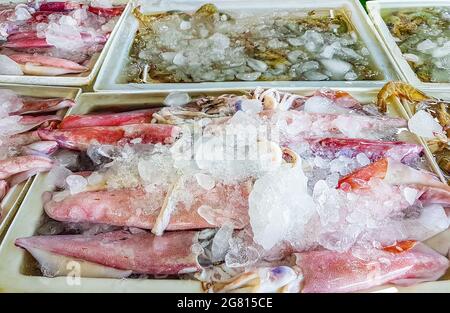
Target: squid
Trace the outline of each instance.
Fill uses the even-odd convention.
[[[389,283],[394,285],[407,286],[421,282],[434,281],[440,278],[445,273],[449,266],[449,260],[424,244],[413,241],[407,241],[379,250],[356,250],[343,253],[327,250],[317,250],[294,253],[292,264],[272,267],[262,267],[247,271],[228,280],[205,285],[206,290],[212,292],[296,292],[308,293],[353,292],[367,290],[374,287]]]
[[[93,235],[68,235],[46,236],[35,236],[16,239],[15,244],[31,253],[46,270],[48,276],[61,276],[66,274],[66,265],[71,260],[80,263],[81,277],[126,277],[132,274],[167,275],[173,275],[196,272],[202,269],[197,259],[201,250],[194,247],[198,240],[198,233],[194,231],[171,232],[159,237],[147,232],[130,233],[129,231],[115,231]]]
[[[64,59],[46,56],[39,55],[23,54],[12,54],[7,56],[18,64],[24,73],[28,75],[45,76],[54,76],[68,74],[73,74],[82,73],[88,70],[88,68],[77,63]]]
[[[66,99],[46,99],[26,98],[22,98],[23,105],[18,111],[10,113],[13,115],[19,115],[37,113],[42,113],[55,112],[61,109],[69,108],[75,105],[74,101]]]
[[[117,145],[129,143],[136,141],[143,144],[152,143],[159,143],[170,144],[174,142],[181,133],[181,129],[177,126],[169,125],[145,124],[133,124],[135,125],[83,127],[71,129],[39,129],[38,134],[41,140],[54,141],[58,142],[60,147],[80,151],[86,151],[92,145]]]
[[[337,188],[346,191],[356,191],[370,188],[369,182],[373,179],[378,179],[382,180],[390,185],[404,185],[413,187],[421,191],[422,195],[419,199],[424,204],[430,204],[432,203],[445,205],[450,205],[450,186],[440,181],[431,173],[420,170],[418,170],[388,158],[384,158],[371,164],[356,170],[355,172],[343,177],[339,180]]]
[[[312,151],[315,155],[331,158],[341,155],[352,158],[358,154],[363,153],[372,161],[376,161],[382,158],[386,158],[388,157],[396,161],[402,162],[407,164],[412,163],[420,158],[423,154],[423,147],[419,145],[398,141],[386,141],[359,139],[347,138],[330,138],[307,138],[306,140],[309,144]]]
[[[219,227],[226,223],[232,223],[236,229],[242,228],[248,224],[248,198],[251,188],[249,181],[234,185],[218,184],[210,190],[205,190],[193,181],[185,186],[195,198],[191,203],[187,203],[181,199],[177,199],[177,188],[160,187],[147,191],[142,188],[127,188],[116,190],[105,190],[89,191],[67,196],[60,200],[55,193],[52,199],[51,194],[44,194],[44,209],[47,215],[56,220],[67,222],[83,222],[100,223],[119,226],[137,227],[144,229],[152,229],[154,233],[161,234],[165,230],[173,231],[178,230],[201,229]]]
[[[40,156],[21,156],[17,157],[12,157],[2,161],[0,161],[0,180],[6,179],[16,174],[24,172],[35,169],[41,171],[47,171],[52,168],[53,164],[52,160],[46,157]]]
[[[106,126],[120,126],[133,124],[137,124],[150,123],[152,118],[153,113],[159,109],[148,109],[144,110],[129,111],[118,113],[103,113],[87,115],[70,115],[66,117],[62,121],[59,126],[60,129],[70,129],[83,127]]]

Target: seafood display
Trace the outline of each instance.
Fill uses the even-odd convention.
[[[253,12],[222,12],[212,4],[205,4],[194,12],[169,11],[164,13],[145,14],[138,5],[132,13],[140,24],[130,51],[128,64],[122,76],[130,83],[181,83],[243,81],[328,81],[381,80],[383,76],[374,63],[366,46],[353,26],[344,9],[305,11],[259,11],[256,19]]]
[[[53,189],[42,194],[43,216],[34,236],[14,238],[17,248],[25,249],[37,260],[42,276],[51,277],[67,275],[67,262],[79,262],[81,277],[143,279],[187,279],[200,281],[205,292],[352,292],[365,290],[388,283],[403,286],[440,279],[449,268],[449,259],[427,246],[424,241],[448,229],[450,222],[447,209],[450,205],[450,188],[432,173],[424,156],[424,148],[413,134],[417,130],[406,120],[393,114],[393,106],[403,104],[392,101],[392,96],[413,97],[397,84],[388,84],[373,102],[363,102],[344,91],[322,89],[302,95],[271,89],[256,89],[247,93],[202,96],[192,99],[188,93],[171,92],[158,108],[133,104],[130,108],[107,106],[108,110],[81,115],[69,114],[55,127],[38,129],[31,138],[18,138],[32,150],[52,150],[58,161],[46,175],[45,182]],[[36,164],[45,160],[35,159]]]
[[[123,6],[114,6],[110,1],[98,0],[68,2],[36,1],[0,6],[0,75],[58,76],[63,75],[84,75],[90,71],[95,61],[108,39],[124,8]]]
[[[427,95],[421,91],[414,88],[407,84],[398,82],[396,83],[390,83],[385,86],[382,91],[383,96],[380,99],[379,105],[381,110],[385,110],[384,103],[391,97],[397,97],[409,112],[411,118],[408,124],[410,131],[423,138],[436,158],[436,160],[440,168],[447,177],[450,175],[450,148],[449,144],[450,130],[450,126],[449,101],[435,98]]]
[[[397,43],[404,57],[418,77],[422,82],[441,83],[446,83],[450,82],[450,36],[449,28],[450,24],[450,12],[448,7],[425,7],[421,8],[387,9],[382,11],[382,17]]]
[[[75,103],[72,100],[60,98],[40,98],[20,96],[13,91],[8,89],[0,89],[0,201],[6,196],[11,188],[25,181],[29,178],[40,172],[48,171],[55,165],[56,160],[52,158],[58,147],[55,141],[41,141],[38,134],[39,130],[55,128],[62,118],[62,114]],[[0,211],[0,221],[2,217],[3,205]]]

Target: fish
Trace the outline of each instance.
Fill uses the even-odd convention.
[[[57,257],[64,256],[79,261],[87,262],[111,269],[129,271],[129,273],[157,275],[171,275],[196,272],[202,270],[198,260],[198,254],[193,247],[198,241],[198,232],[192,231],[183,231],[166,233],[162,236],[156,236],[147,232],[130,233],[129,231],[114,231],[92,235],[65,235],[35,236],[16,239],[15,245],[29,251],[44,266],[54,263]],[[99,277],[91,272],[89,276]],[[82,267],[81,276],[86,277],[83,272]]]
[[[171,125],[145,124],[133,124],[135,125],[83,127],[72,129],[55,129],[51,130],[45,129],[39,129],[38,134],[41,140],[56,141],[60,147],[80,151],[86,151],[89,146],[105,144],[112,145],[120,145],[130,143],[134,140],[138,140],[141,144],[156,143],[172,144],[182,132],[179,127]]]

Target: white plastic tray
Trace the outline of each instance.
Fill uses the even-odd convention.
[[[0,75],[0,83],[10,83],[19,84],[40,85],[63,86],[75,86],[79,87],[93,84],[95,78],[105,58],[109,48],[116,34],[120,24],[122,22],[124,15],[122,14],[111,33],[109,38],[100,54],[97,54],[97,58],[91,60],[92,70],[79,74],[71,74],[59,76],[35,76],[25,75],[21,76],[15,75]],[[17,3],[26,3],[26,0],[0,0],[0,4]],[[129,0],[113,0],[113,4],[127,4]],[[56,1],[65,1],[63,0],[53,0]]]
[[[43,207],[41,196],[43,192],[52,189],[45,182],[46,174],[39,174],[35,179],[0,247],[0,292],[30,292],[34,291],[43,292],[170,292],[174,293],[189,292],[202,292],[201,284],[197,281],[189,280],[127,279],[80,278],[78,285],[73,279],[64,277],[50,278],[43,277],[35,270],[35,260],[24,250],[14,246],[14,239],[34,235],[40,224],[43,214]],[[69,114],[83,114],[113,107],[159,106],[167,93],[88,93],[81,95],[78,99],[78,105],[71,110]],[[407,288],[388,286],[380,286],[369,291],[378,292],[450,292],[450,271],[438,282],[423,283]],[[427,241],[428,245],[445,255],[447,254],[450,246],[450,229]],[[373,100],[378,92],[379,88],[346,88],[346,90],[363,102],[368,102]],[[299,88],[291,92],[307,95],[312,93],[315,88]],[[406,117],[406,111],[401,107],[393,111],[394,115]],[[222,90],[207,94],[222,94]]]
[[[25,182],[11,188],[3,199],[0,204],[3,215],[0,219],[0,243],[4,234],[16,212],[20,204],[32,182],[33,178],[30,178]],[[81,92],[81,90],[77,88],[53,87],[31,86],[18,85],[0,84],[0,89],[10,89],[20,95],[26,96],[41,97],[45,98],[58,97],[72,99],[74,100]]]
[[[410,0],[406,1],[392,0],[380,0],[376,1],[369,1],[365,3],[370,17],[373,21],[377,30],[383,41],[383,47],[391,56],[395,61],[400,71],[400,77],[411,84],[420,89],[431,89],[445,91],[450,89],[450,83],[436,83],[422,82],[405,59],[400,49],[395,41],[381,15],[381,11],[385,9],[401,9],[408,8],[431,7],[435,7],[450,6],[450,1],[446,0],[429,0],[425,1],[421,0]]]
[[[178,10],[191,11],[195,10],[204,3],[215,3],[219,9],[231,11],[238,9],[241,11],[282,9],[291,10],[303,10],[344,8],[349,14],[353,24],[372,55],[375,65],[383,73],[384,81],[340,81],[312,82],[308,81],[240,82],[214,82],[192,83],[161,83],[145,84],[127,83],[121,75],[128,61],[129,52],[138,28],[138,22],[132,13],[133,5],[129,6],[124,14],[124,18],[114,39],[94,87],[94,91],[104,91],[125,90],[129,91],[156,90],[164,91],[171,90],[213,90],[219,88],[223,90],[240,88],[253,89],[258,86],[278,88],[317,87],[325,85],[332,87],[362,87],[381,86],[385,81],[398,79],[396,64],[380,46],[381,41],[372,23],[358,0],[324,0],[318,1],[308,0],[300,1],[288,0],[277,2],[266,0],[241,1],[237,0],[186,0],[158,1],[146,0],[145,12],[162,12],[170,10]]]

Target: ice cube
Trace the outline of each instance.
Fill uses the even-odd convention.
[[[179,26],[181,30],[186,30],[191,29],[191,23],[188,21],[181,21],[180,25]]]
[[[343,61],[339,59],[321,59],[320,61],[323,66],[327,70],[331,73],[333,78],[338,79],[342,79],[346,73],[350,71],[352,69],[352,65],[350,63]]]
[[[23,75],[23,73],[19,65],[11,59],[5,55],[0,55],[0,75]]]
[[[212,176],[210,175],[205,174],[201,173],[198,173],[194,175],[199,186],[206,190],[210,190],[214,188],[215,184],[215,182]]]
[[[319,81],[328,80],[329,78],[328,76],[320,72],[316,71],[308,71],[303,74],[307,80],[312,81]]]
[[[367,155],[363,153],[360,153],[356,155],[356,159],[358,163],[362,166],[365,166],[370,164],[370,160],[367,156]]]
[[[358,76],[354,71],[350,71],[348,72],[344,75],[344,79],[348,81],[353,81],[357,79],[358,77]]]
[[[225,224],[219,229],[215,235],[212,243],[211,252],[211,261],[214,263],[221,261],[223,261],[228,251],[230,244],[229,242],[232,236],[233,232],[233,226],[229,224]]]
[[[15,7],[15,20],[18,21],[22,21],[29,20],[32,16],[29,10],[30,10],[27,6],[19,5]]]
[[[113,6],[112,1],[110,0],[92,0],[91,2],[91,6],[105,8],[112,8]]]
[[[183,51],[180,52],[178,52],[174,57],[172,61],[174,65],[183,66],[188,64],[188,58],[185,56]]]
[[[254,70],[258,72],[264,72],[267,70],[268,66],[265,62],[255,59],[251,59],[247,60],[247,65]]]
[[[177,106],[181,106],[187,104],[190,100],[190,95],[184,92],[172,92],[164,99],[163,103],[168,106],[176,107]]]
[[[443,134],[443,129],[441,125],[435,120],[431,114],[423,110],[420,110],[414,114],[408,122],[408,127],[411,132],[419,136],[430,139],[434,137],[439,134]]]
[[[240,106],[241,110],[247,113],[251,114],[255,114],[259,113],[263,110],[263,106],[260,100],[254,99],[245,99],[240,102]]]
[[[435,58],[441,58],[446,56],[450,54],[450,47],[442,46],[444,47],[439,47],[434,49],[432,52],[432,57]]]
[[[84,42],[81,36],[80,30],[76,24],[77,24],[76,20],[69,16],[64,16],[59,20],[59,24],[53,22],[49,24],[48,28],[44,31],[46,40],[49,45],[52,45],[58,49],[69,51],[75,51],[79,50],[85,46]]]
[[[85,191],[88,184],[87,179],[80,175],[69,175],[66,179],[66,183],[72,195]]]
[[[270,172],[257,180],[254,185],[249,197],[249,210],[250,222],[255,242],[259,244],[267,251],[277,244],[287,240],[291,240],[295,241],[304,230],[305,226],[313,215],[316,210],[316,206],[312,198],[307,191],[307,179],[299,162],[294,168],[289,165],[280,167],[278,170]]]
[[[93,186],[101,184],[104,180],[103,175],[95,171],[91,173],[91,175],[87,177],[87,181],[89,185]]]
[[[437,47],[437,44],[430,40],[431,39],[426,39],[417,45],[416,49],[421,52],[424,53],[426,53],[433,49]]]
[[[254,81],[258,79],[261,75],[261,72],[253,72],[249,73],[240,73],[236,74],[236,78],[239,80],[246,81]]]
[[[64,188],[66,184],[66,178],[71,175],[72,175],[72,172],[66,168],[62,166],[56,166],[51,169],[48,173],[45,181],[46,185],[53,186],[59,188]]]
[[[330,110],[332,110],[332,106],[333,102],[329,99],[324,97],[318,96],[315,96],[308,98],[304,105],[304,109],[306,112],[319,113],[330,113]]]
[[[403,195],[408,203],[412,206],[415,202],[419,193],[417,189],[406,187],[402,190]]]
[[[21,109],[23,105],[23,103],[19,96],[14,92],[12,90],[6,89],[0,89],[0,118],[4,117],[9,116],[10,113],[15,112]],[[1,59],[1,54],[0,57]]]
[[[213,35],[209,37],[209,41],[210,39],[213,43],[215,48],[223,50],[224,49],[228,48],[230,45],[230,40],[227,36],[220,33],[214,33]]]

